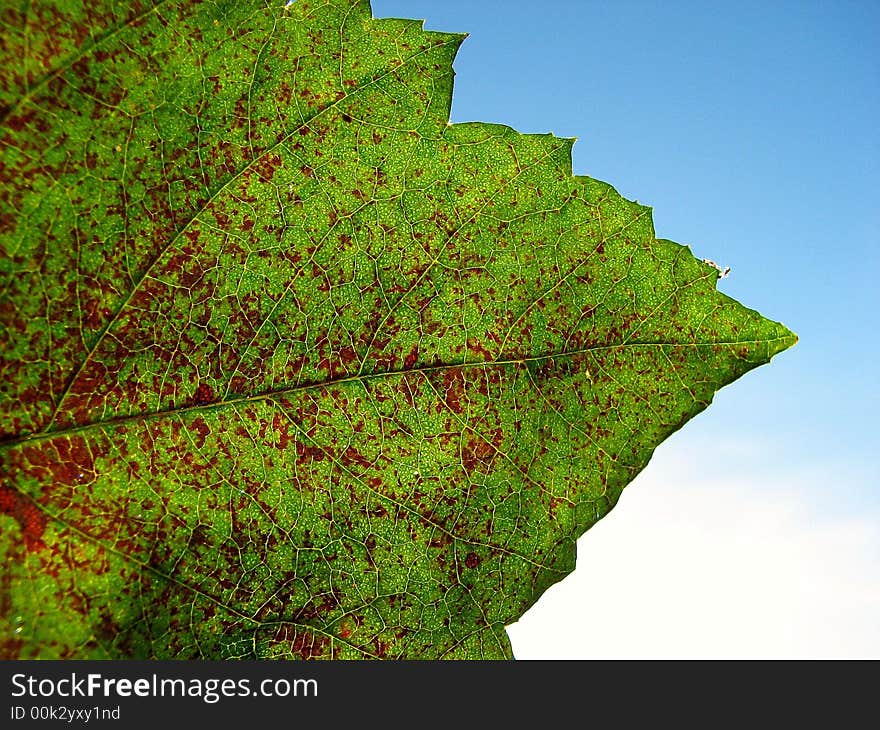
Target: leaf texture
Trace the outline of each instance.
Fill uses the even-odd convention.
[[[0,169],[0,478],[0,656],[55,658],[510,658],[506,630],[548,587],[575,568],[575,539],[612,508],[624,486],[645,466],[657,444],[709,404],[715,391],[795,342],[794,334],[716,291],[717,271],[676,243],[655,238],[649,208],[625,200],[608,184],[571,174],[571,141],[483,123],[449,124],[454,56],[464,36],[425,31],[419,21],[373,19],[367,1],[245,2],[58,0],[31,4],[2,2]]]

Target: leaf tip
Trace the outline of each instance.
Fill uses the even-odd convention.
[[[779,353],[796,345],[799,341],[799,336],[784,325],[780,324],[780,328],[782,332],[780,339],[781,346],[777,351],[773,353],[774,355]]]
[[[765,319],[765,323],[773,327],[765,341],[766,347],[766,358],[762,362],[768,362],[780,353],[793,347],[799,340],[798,335],[793,332],[781,323]]]

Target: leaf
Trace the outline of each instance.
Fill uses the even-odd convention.
[[[571,141],[483,123],[449,125],[454,56],[464,36],[424,31],[418,21],[372,19],[368,2],[77,2],[2,5],[2,318],[0,487],[2,656],[155,658],[314,657],[510,658],[506,627],[575,566],[575,539],[612,508],[625,485],[646,465],[655,446],[709,404],[716,390],[794,343],[795,335],[716,291],[717,271],[676,243],[655,239],[649,208],[623,199],[608,184],[571,174]]]

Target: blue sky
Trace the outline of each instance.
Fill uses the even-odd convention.
[[[574,2],[372,0],[374,16],[426,18],[426,28],[471,33],[458,55],[452,120],[506,123],[520,131],[575,136],[574,171],[610,182],[625,196],[653,207],[657,235],[691,245],[695,254],[733,268],[720,289],[797,332],[800,344],[718,394],[714,405],[660,447],[648,469],[628,488],[616,510],[580,540],[578,571],[549,592],[510,632],[519,657],[664,656],[880,656],[880,481],[877,468],[880,340],[874,332],[880,305],[880,133],[880,2]],[[602,631],[592,629],[597,604],[603,605]]]

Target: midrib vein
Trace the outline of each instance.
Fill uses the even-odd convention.
[[[34,443],[73,435],[97,429],[116,428],[127,424],[152,421],[173,416],[184,416],[221,408],[263,401],[290,394],[312,390],[317,390],[359,382],[439,372],[446,370],[513,366],[610,350],[623,349],[668,347],[694,348],[757,345],[792,340],[794,336],[781,336],[756,340],[720,341],[697,343],[675,342],[624,342],[562,351],[533,356],[430,365],[369,373],[360,373],[342,377],[275,388],[251,395],[241,396],[215,402],[131,414],[50,431],[45,431],[12,438],[0,443],[0,450],[6,450],[27,443]]]

